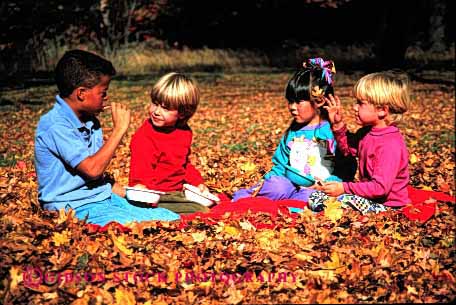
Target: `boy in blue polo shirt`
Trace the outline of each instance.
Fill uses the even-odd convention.
[[[134,221],[151,220],[174,220],[179,218],[178,214],[162,208],[142,208],[131,205],[127,200],[113,193],[111,184],[105,180],[104,173],[129,126],[130,120],[130,110],[124,105],[117,103],[111,103],[113,131],[107,142],[103,143],[102,129],[96,116],[107,106],[108,100],[107,92],[110,82],[116,71],[110,62],[92,53],[80,50],[73,50],[65,53],[57,64],[55,71],[56,84],[59,90],[54,107],[40,118],[35,135],[35,163],[38,180],[38,196],[43,208],[50,210],[73,209],[77,218],[82,219],[86,218],[89,223],[103,225],[113,220],[123,224]]]

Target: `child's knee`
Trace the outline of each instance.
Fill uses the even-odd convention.
[[[240,199],[244,198],[251,197],[253,192],[251,190],[247,189],[241,189],[237,191],[233,194],[232,202],[238,201]]]
[[[287,199],[291,197],[296,188],[287,178],[279,176],[273,176],[266,180],[265,180],[264,184],[259,194],[267,197],[274,200]]]

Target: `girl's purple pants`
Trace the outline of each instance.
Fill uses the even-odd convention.
[[[306,201],[307,202],[309,197],[311,193],[316,190],[308,188],[302,187],[298,187],[285,177],[279,176],[271,176],[270,178],[265,180],[260,190],[256,196],[259,197],[265,197],[273,200],[290,199]],[[252,195],[259,186],[259,184],[257,184],[247,189],[241,189],[233,194],[233,202],[243,198],[252,197]]]

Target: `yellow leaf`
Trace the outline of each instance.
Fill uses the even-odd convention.
[[[415,146],[419,143],[418,142],[417,140],[410,140],[410,146]]]
[[[18,283],[22,282],[23,280],[22,272],[20,268],[15,266],[13,266],[10,270],[10,275],[11,281],[10,286],[10,290],[15,290],[17,287]]]
[[[392,237],[397,240],[405,240],[406,238],[402,236],[402,235],[397,232],[396,232],[392,234]]]
[[[223,222],[219,221],[215,227],[215,232],[218,233],[222,232],[224,230],[225,226],[225,224]]]
[[[247,163],[242,164],[240,168],[242,170],[245,172],[250,172],[255,170],[256,169],[256,165],[255,164],[250,162],[245,162]]]
[[[416,154],[411,154],[410,157],[410,163],[413,164],[414,164],[418,162],[418,156],[417,158]]]
[[[70,239],[69,238],[71,234],[68,230],[64,230],[66,231],[62,231],[62,233],[54,232],[52,239],[53,243],[54,241],[55,246],[59,246],[68,244]]]
[[[49,300],[58,298],[58,294],[57,292],[53,292],[51,293],[43,293],[43,295],[42,295],[45,300]]]
[[[323,90],[318,86],[314,86],[311,92],[312,96],[317,97],[319,97],[323,95]]]
[[[199,285],[199,287],[204,288],[208,288],[212,287],[213,283],[211,281],[207,281],[205,282],[201,282]]]
[[[432,187],[428,186],[423,186],[421,189],[423,190],[432,191]]]
[[[239,223],[242,229],[245,230],[249,231],[250,230],[256,230],[256,228],[247,220],[243,221],[240,221]]]
[[[409,294],[413,294],[418,295],[418,293],[415,288],[415,287],[410,286],[406,286],[407,290],[408,295]]]
[[[343,210],[341,207],[341,203],[335,200],[337,199],[333,198],[332,198],[325,202],[326,208],[324,211],[324,215],[328,218],[334,222],[341,218],[343,214]]]
[[[305,253],[301,252],[302,253],[297,253],[295,256],[298,260],[310,262],[313,258],[313,257]]]
[[[132,255],[133,251],[130,249],[129,249],[124,245],[125,243],[124,237],[122,236],[117,237],[113,234],[111,234],[111,238],[116,248],[124,254],[128,256]]]
[[[70,209],[68,213],[67,214],[63,208],[59,210],[59,215],[57,219],[57,223],[59,224],[63,223],[69,219],[74,218],[75,211],[71,209]]]
[[[269,231],[264,231],[258,234],[257,234],[256,238],[258,241],[261,248],[266,250],[273,251],[278,250],[279,248],[279,242],[278,237],[277,239],[273,230],[267,230]]]
[[[193,233],[191,234],[195,242],[200,242],[204,241],[207,237],[205,232],[200,232],[202,233]]]
[[[337,252],[332,252],[330,259],[331,259],[330,261],[325,263],[325,267],[328,269],[336,269],[340,267],[340,260]]]
[[[236,236],[240,233],[239,232],[238,229],[232,226],[225,226],[223,229],[223,231],[229,235]]]
[[[115,294],[116,304],[121,305],[135,305],[136,303],[135,297],[133,293],[130,291],[121,287],[116,289]]]

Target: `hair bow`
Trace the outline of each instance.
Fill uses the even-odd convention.
[[[333,82],[333,76],[336,72],[334,62],[330,60],[325,61],[321,58],[312,58],[310,59],[309,59],[303,63],[303,67],[307,68],[316,67],[320,67],[322,70],[322,79],[324,78],[328,84],[332,84]]]

